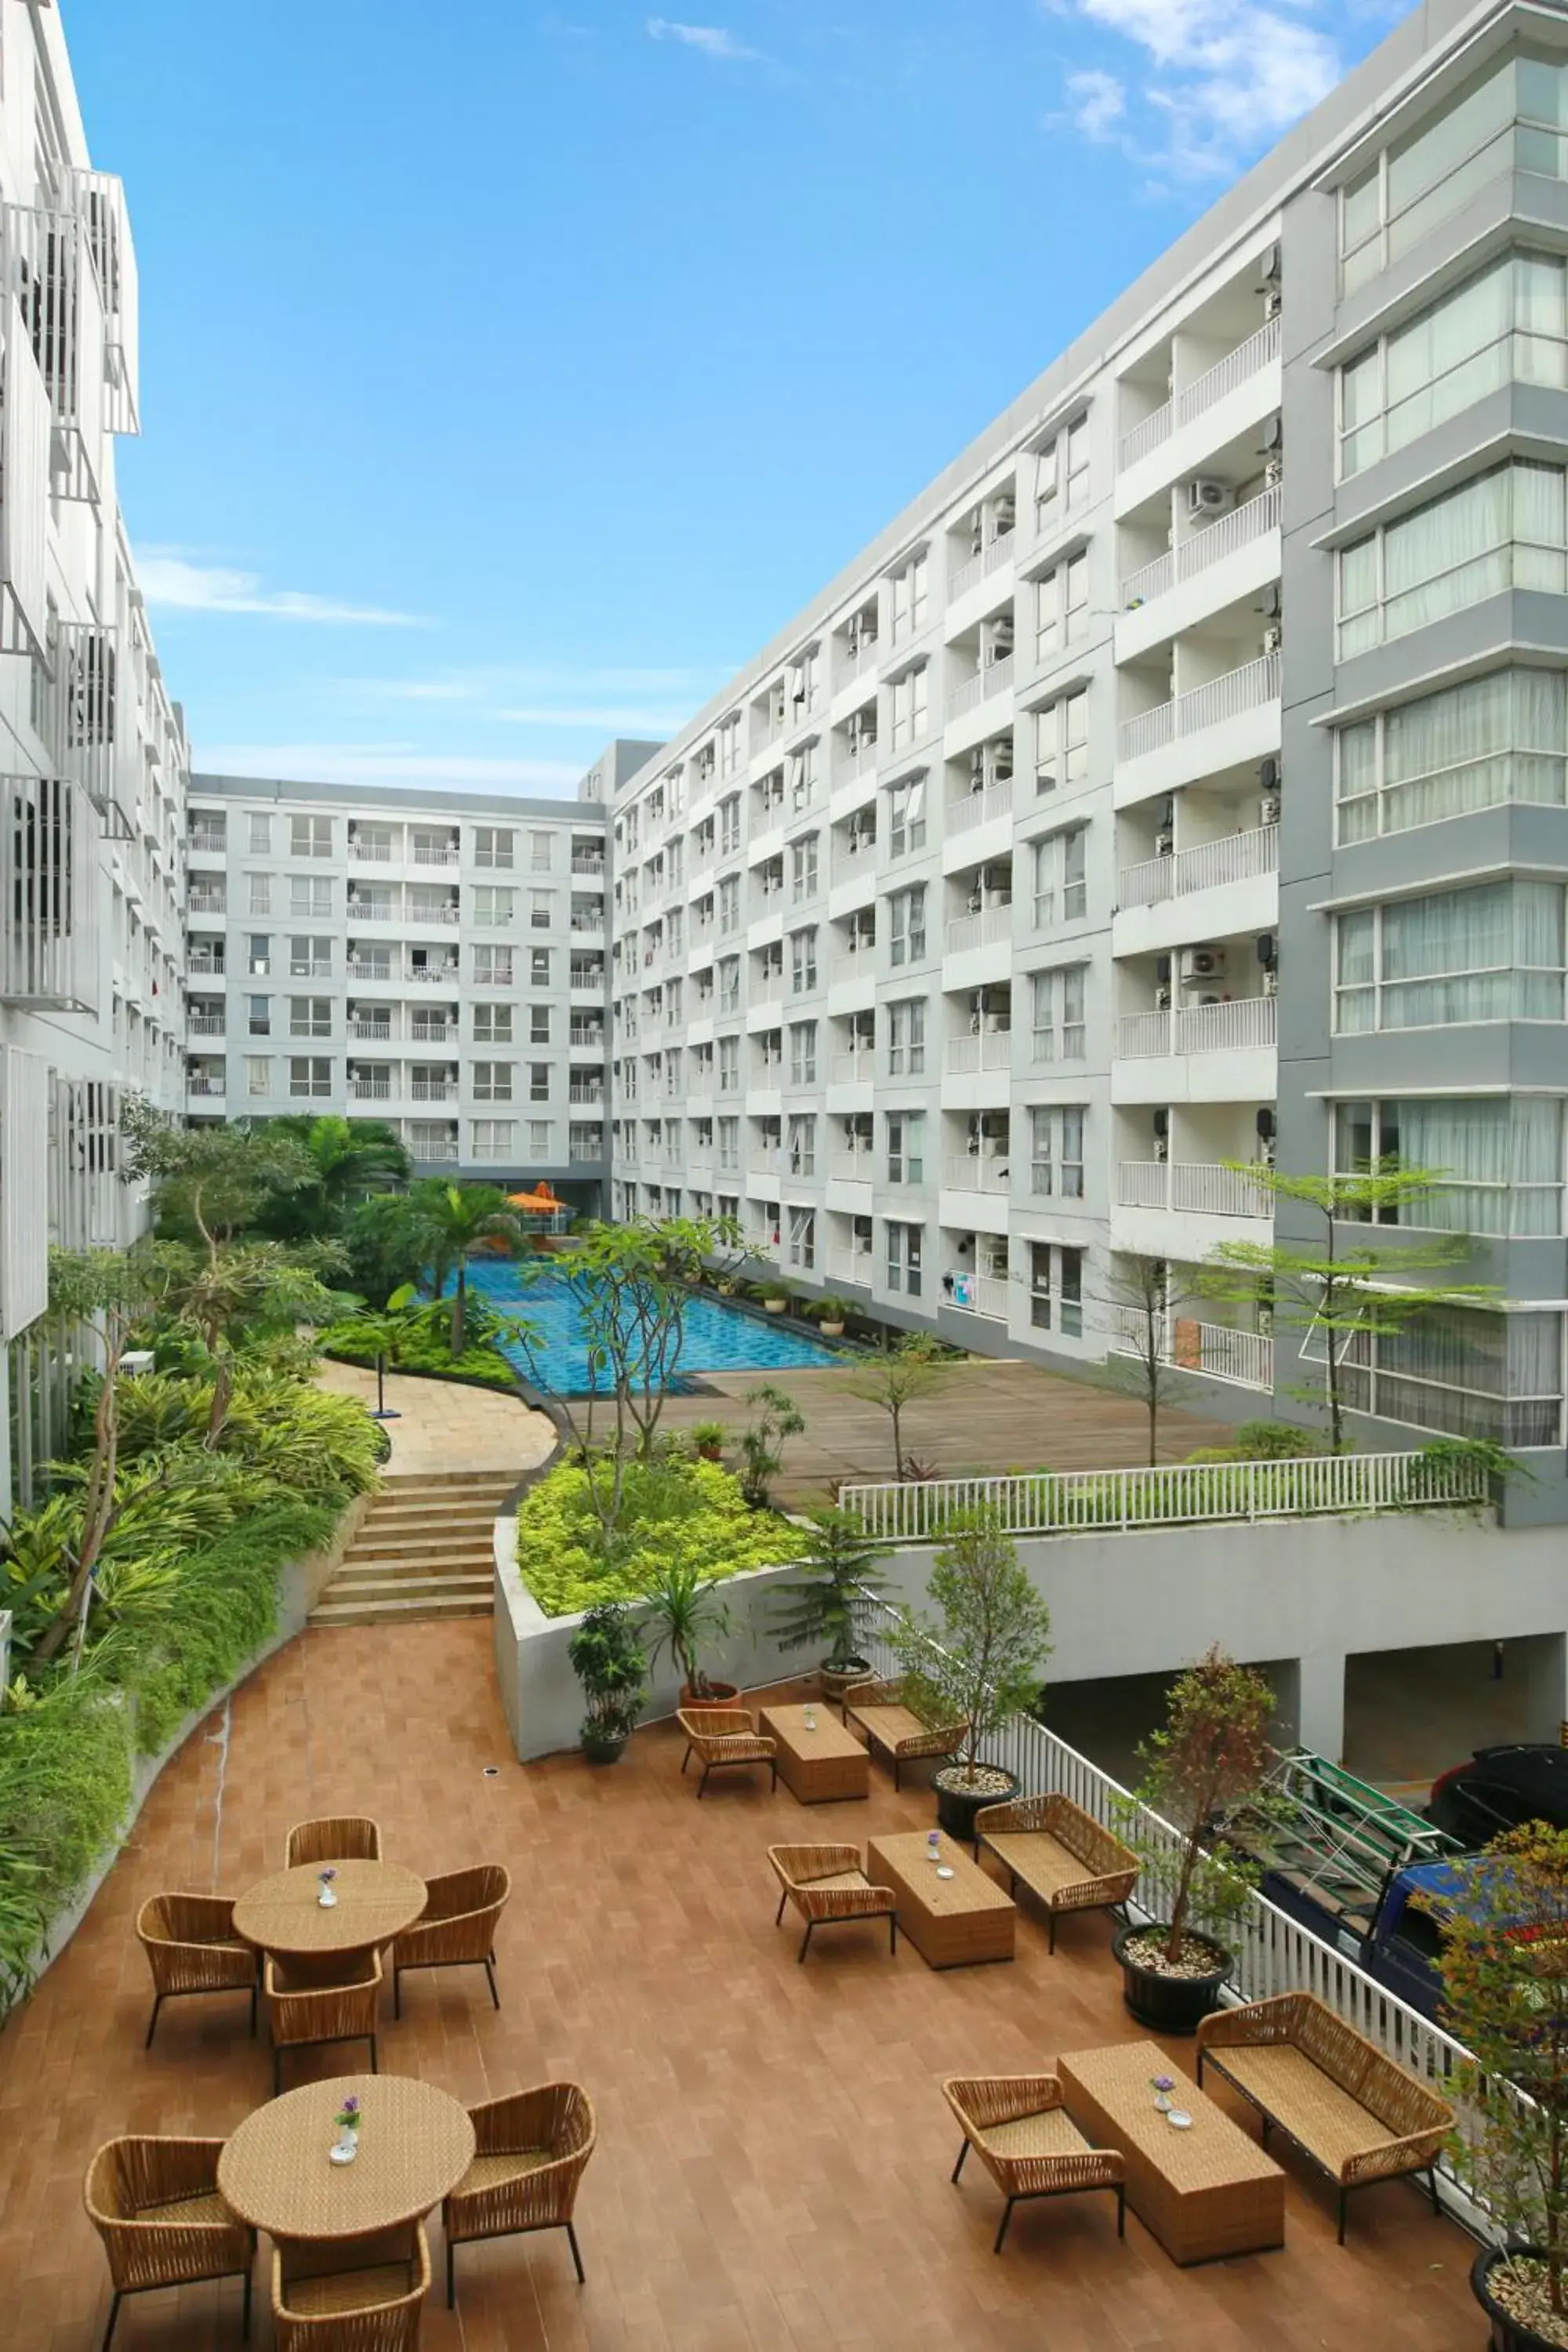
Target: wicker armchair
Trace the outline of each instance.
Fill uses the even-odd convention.
[[[251,2036],[256,2033],[259,1958],[253,1948],[234,1934],[232,1899],[199,1894],[173,1893],[151,1896],[141,1907],[135,1930],[148,1958],[154,1988],[154,2000],[143,2047],[151,2048],[163,2000],[171,1998],[237,1990],[249,1992]]]
[[[886,1916],[889,1920],[890,1951],[897,1951],[896,1900],[892,1890],[873,1885],[865,1874],[860,1849],[852,1845],[819,1844],[769,1847],[767,1856],[782,1887],[774,1925],[780,1925],[786,1901],[793,1905],[806,1924],[797,1958],[803,1964],[815,1927]]]
[[[586,2092],[572,2082],[548,2084],[468,2109],[476,2136],[476,2156],[467,2174],[442,2203],[447,2242],[447,2305],[455,2305],[454,2248],[459,2243],[552,2228],[565,2229],[579,2284],[585,2279],[573,2221],[577,2188],[595,2147],[596,2127],[594,2108]]]
[[[381,1861],[382,1857],[380,1825],[369,1816],[323,1817],[294,1825],[288,1833],[285,1867],[290,1868],[350,1860]]]
[[[400,1976],[408,1969],[474,1965],[484,1967],[494,2007],[500,2008],[495,1976],[494,1936],[497,1921],[510,1896],[510,1875],[502,1865],[480,1865],[427,1880],[427,1902],[418,1922],[395,1939],[392,1950],[395,2017],[400,2017]]]
[[[1109,2190],[1117,2197],[1118,2237],[1125,2236],[1124,2161],[1120,2150],[1094,2149],[1068,2117],[1055,2075],[951,2079],[944,2081],[942,2090],[964,2136],[951,2179],[956,2184],[972,2145],[1006,2200],[992,2251],[1000,2253],[1016,2203],[1028,2200],[1095,2190]]]
[[[248,2338],[255,2232],[235,2218],[216,2190],[216,2169],[222,2140],[139,2137],[113,2139],[99,2148],[88,2169],[84,2188],[85,2210],[104,2243],[114,2293],[101,2350],[107,2352],[124,2295],[236,2274],[243,2279],[243,2329]]]
[[[417,2352],[423,2304],[432,2281],[428,2243],[423,2226],[415,2221],[371,2239],[275,2248],[272,2267],[272,2309],[277,2352]]]
[[[723,1706],[680,1708],[676,1716],[688,1741],[680,1768],[683,1775],[693,1753],[697,1754],[703,1767],[698,1788],[699,1800],[703,1795],[710,1772],[716,1769],[767,1762],[771,1770],[773,1790],[777,1786],[776,1742],[770,1737],[760,1734],[756,1717],[743,1708]]]
[[[273,2046],[273,2095],[279,2093],[283,2051],[362,2039],[369,2042],[372,2074],[377,2073],[377,2012],[384,1975],[379,1953],[374,1951],[345,1962],[354,1972],[340,1984],[325,1985],[300,1972],[293,1963],[268,1955],[265,1964],[265,1982]]]
[[[893,1764],[895,1790],[900,1787],[903,1761],[950,1755],[959,1748],[968,1732],[967,1721],[961,1719],[941,1726],[931,1726],[908,1701],[906,1682],[868,1678],[850,1685],[843,1694],[844,1722],[858,1725],[869,1747],[880,1748]]]
[[[1048,1948],[1054,1954],[1057,1921],[1063,1913],[1123,1905],[1137,1881],[1140,1867],[1137,1856],[1121,1841],[1064,1795],[1055,1793],[981,1809],[974,1821],[975,1850],[988,1846],[1007,1871],[1013,1894],[1021,1881],[1047,1908]]]
[[[1348,2194],[1354,2189],[1408,2174],[1425,2173],[1434,2210],[1440,2210],[1435,2166],[1456,2119],[1453,2108],[1310,1993],[1296,1991],[1220,2011],[1199,2023],[1196,2075],[1201,2086],[1205,2061],[1261,2113],[1264,2142],[1275,2123],[1337,2184],[1339,2243],[1344,2243]]]

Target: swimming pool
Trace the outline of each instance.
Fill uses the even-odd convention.
[[[468,1264],[468,1285],[502,1310],[526,1317],[539,1332],[531,1366],[526,1350],[497,1339],[500,1350],[527,1380],[541,1371],[548,1387],[563,1395],[586,1394],[589,1386],[586,1346],[578,1307],[565,1285],[551,1276],[530,1277],[510,1263],[480,1261]],[[694,1375],[745,1370],[824,1369],[837,1360],[837,1350],[796,1330],[775,1328],[719,1298],[695,1293],[688,1303],[681,1351],[669,1387],[675,1393],[689,1390]]]

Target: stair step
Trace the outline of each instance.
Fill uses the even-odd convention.
[[[367,1528],[415,1536],[457,1528],[473,1530],[489,1530],[498,1514],[485,1507],[464,1506],[454,1506],[448,1510],[373,1509],[361,1523],[361,1533]]]
[[[522,1472],[493,1471],[452,1471],[448,1472],[394,1473],[383,1474],[379,1491],[383,1493],[414,1495],[432,1487],[446,1490],[455,1486],[505,1493],[517,1484]]]
[[[488,1597],[491,1590],[491,1578],[472,1573],[460,1577],[420,1576],[365,1577],[348,1581],[337,1577],[330,1580],[321,1596],[323,1602],[381,1597],[406,1598],[453,1591],[480,1592]]]
[[[333,1572],[337,1575],[391,1578],[459,1576],[491,1576],[494,1571],[493,1555],[482,1552],[457,1553],[448,1558],[434,1558],[424,1554],[403,1558],[373,1555],[345,1559]]]
[[[309,1624],[315,1627],[352,1626],[380,1622],[478,1617],[491,1613],[492,1602],[488,1593],[483,1599],[463,1595],[407,1600],[386,1599],[342,1604],[321,1604],[310,1613]]]
[[[409,1531],[370,1524],[361,1528],[349,1547],[350,1553],[381,1550],[400,1554],[423,1551],[442,1553],[454,1547],[470,1549],[489,1549],[493,1542],[492,1522],[482,1522],[473,1526]]]

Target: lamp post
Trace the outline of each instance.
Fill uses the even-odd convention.
[[[385,1350],[378,1348],[376,1356],[377,1388],[378,1402],[371,1417],[383,1421],[402,1417],[397,1410],[386,1408],[384,1402]]]

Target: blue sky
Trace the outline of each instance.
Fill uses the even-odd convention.
[[[200,762],[256,773],[547,790],[569,787],[608,735],[669,732],[1387,27],[1372,0],[670,0],[694,14],[666,17],[618,0],[478,0],[440,14],[418,0],[337,0],[310,10],[204,0],[61,0],[95,162],[125,177],[142,269],[143,440],[121,444],[121,485],[171,686],[184,698]]]

